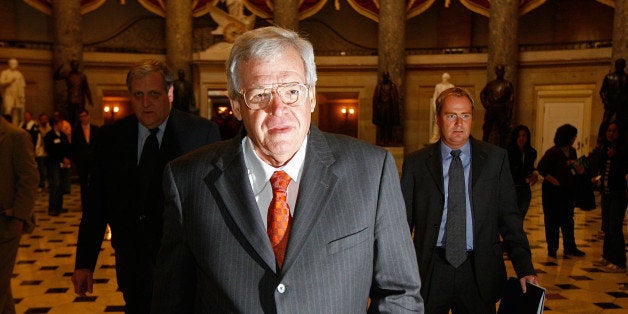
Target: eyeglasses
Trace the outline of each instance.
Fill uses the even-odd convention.
[[[444,117],[446,121],[453,122],[457,120],[459,118],[463,120],[463,121],[467,121],[471,119],[472,118],[472,114],[470,113],[464,113],[459,115],[457,114],[445,114]]]
[[[264,109],[271,103],[274,91],[278,95],[282,102],[288,105],[298,106],[302,100],[306,98],[310,87],[307,85],[295,82],[290,83],[276,84],[269,86],[263,86],[246,90],[242,90],[241,93],[247,106],[251,109]]]

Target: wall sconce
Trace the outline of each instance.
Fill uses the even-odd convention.
[[[118,105],[112,105],[114,106],[106,105],[103,109],[105,113],[110,113],[110,123],[113,123],[115,113],[119,112],[120,108]]]
[[[355,109],[351,107],[349,108],[343,107],[342,109],[341,107],[341,112],[345,117],[346,120],[350,114],[351,116],[355,114]]]
[[[230,111],[228,106],[218,106],[217,109],[218,114],[221,115],[225,114],[230,115],[233,113]]]

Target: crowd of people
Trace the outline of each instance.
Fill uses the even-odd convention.
[[[88,173],[92,157],[93,145],[98,133],[98,126],[90,123],[89,113],[85,108],[79,112],[80,119],[73,127],[58,110],[49,115],[45,113],[39,114],[36,121],[29,110],[24,112],[22,122],[17,126],[30,134],[32,146],[34,150],[39,178],[37,190],[41,192],[46,192],[50,193],[48,215],[57,216],[68,209],[63,209],[63,195],[71,193],[71,182],[73,171],[78,174],[80,185],[82,210],[87,206],[87,193]],[[13,119],[8,116],[4,116],[5,121],[11,123]]]
[[[0,195],[0,231],[1,264],[0,311],[11,311],[10,275],[21,233],[31,225],[33,189],[49,190],[49,214],[54,216],[63,211],[63,194],[68,191],[70,168],[75,167],[79,178],[83,213],[77,241],[75,269],[71,279],[78,296],[94,292],[94,273],[107,225],[111,227],[118,286],[124,297],[127,313],[297,312],[306,309],[326,313],[389,312],[410,313],[494,313],[507,279],[505,254],[512,263],[524,293],[529,283],[540,284],[533,266],[530,246],[522,225],[532,197],[531,186],[542,180],[542,197],[549,257],[556,258],[561,231],[564,255],[583,256],[574,239],[574,187],[577,176],[586,176],[602,193],[604,252],[598,263],[611,273],[625,271],[626,263],[622,225],[626,207],[626,152],[618,141],[622,125],[609,121],[605,140],[590,156],[591,164],[580,161],[573,146],[578,129],[568,124],[557,129],[553,147],[543,153],[536,168],[537,151],[532,147],[530,130],[522,125],[515,127],[505,149],[471,136],[475,100],[467,90],[452,86],[435,95],[434,107],[439,140],[405,157],[400,178],[392,154],[383,148],[356,139],[319,130],[310,120],[316,106],[317,73],[312,44],[295,32],[277,27],[263,27],[242,34],[234,43],[226,65],[229,97],[233,113],[243,126],[236,137],[221,141],[217,123],[173,108],[175,78],[162,61],[146,60],[131,67],[126,78],[133,114],[101,128],[92,125],[83,104],[76,113],[77,122],[73,127],[59,114],[41,114],[36,122],[30,112],[25,112],[21,131],[0,118],[0,141],[8,133],[18,149],[0,150],[0,167],[16,157],[26,161],[24,165],[10,165],[17,175],[0,179],[15,195]]]

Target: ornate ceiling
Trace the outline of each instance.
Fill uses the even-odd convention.
[[[193,0],[193,16],[198,17],[210,12],[219,1],[234,2],[241,2],[250,11],[257,16],[267,19],[272,18],[273,6],[273,0]],[[465,7],[474,12],[489,17],[490,0],[406,0],[407,19],[419,15],[437,2],[442,3],[447,8],[452,1],[460,1]],[[375,21],[378,21],[379,9],[379,4],[381,0],[346,0],[352,8],[361,14]],[[328,0],[301,0],[299,19],[304,19],[315,14],[325,5]],[[137,0],[141,5],[148,10],[163,17],[166,9],[165,0]],[[49,15],[51,14],[51,0],[22,0],[31,6]],[[545,0],[520,0],[520,15],[524,15],[547,1]],[[80,10],[82,14],[95,10],[103,4],[106,0],[81,0],[82,5]],[[594,0],[606,5],[614,7],[614,0]],[[333,0],[335,5],[336,9],[340,9],[340,0]]]

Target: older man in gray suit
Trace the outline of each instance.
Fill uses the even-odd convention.
[[[394,161],[391,154],[380,148],[348,137],[324,133],[311,124],[311,114],[314,110],[316,74],[312,45],[294,32],[276,27],[265,27],[245,33],[236,40],[227,63],[229,91],[234,114],[244,123],[245,131],[235,139],[206,147],[176,160],[167,166],[164,175],[166,202],[164,236],[157,264],[153,303],[154,313],[295,313],[299,312],[334,313],[386,312],[423,312],[417,263],[408,229],[402,227],[405,223],[404,205]]]

